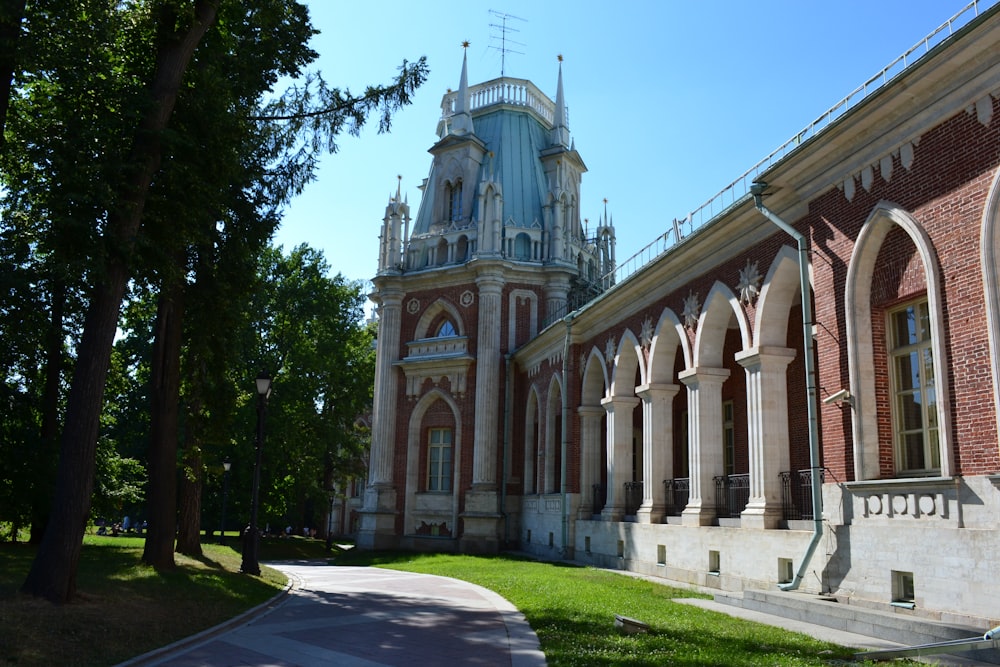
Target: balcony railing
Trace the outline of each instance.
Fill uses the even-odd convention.
[[[667,516],[680,516],[687,505],[690,497],[690,478],[679,478],[675,479],[666,479],[663,481],[665,494],[665,512]]]
[[[749,501],[750,485],[749,474],[736,474],[725,476],[718,476],[714,477],[716,493],[716,510],[718,518],[739,518]]]
[[[812,478],[812,469],[804,469],[797,471],[786,471],[779,474],[781,480],[782,494],[782,512],[784,520],[812,520],[814,517],[811,492]],[[824,481],[824,472],[820,471],[820,482]]]
[[[633,481],[624,483],[625,516],[634,516],[642,503],[643,497],[643,481]]]

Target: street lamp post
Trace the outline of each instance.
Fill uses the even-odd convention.
[[[241,572],[257,576],[261,574],[258,560],[259,542],[259,533],[257,524],[258,516],[260,475],[264,437],[264,422],[267,400],[271,391],[271,378],[263,373],[256,378],[256,386],[258,395],[257,416],[256,455],[252,486],[251,509],[250,523],[245,532],[241,568]]]
[[[224,472],[224,482],[222,508],[221,519],[220,536],[219,543],[225,545],[225,539],[226,513],[229,479],[229,474],[232,464],[230,458],[226,457],[223,462]]]

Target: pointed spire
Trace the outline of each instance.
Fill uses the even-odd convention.
[[[559,63],[557,90],[555,105],[555,111],[553,121],[553,127],[550,140],[553,145],[568,147],[570,142],[568,125],[566,119],[565,106],[565,97],[563,88],[562,65],[563,57],[561,54],[557,56]]]
[[[459,88],[456,101],[455,110],[451,124],[451,133],[458,135],[470,134],[473,133],[473,124],[469,109],[468,77],[467,70],[467,50],[470,42],[467,40],[462,43],[463,49],[463,61]]]
[[[401,183],[402,175],[397,175],[398,183],[397,181],[396,202],[400,201],[401,189]]]

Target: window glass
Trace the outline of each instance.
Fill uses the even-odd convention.
[[[449,320],[444,320],[437,330],[436,337],[454,337],[458,335],[453,323]]]
[[[905,475],[932,475],[940,471],[940,453],[938,449],[938,426],[935,381],[928,306],[925,300],[906,305],[889,314],[891,348],[890,352],[892,372],[891,376],[893,396],[892,409],[897,474]]]
[[[428,464],[427,491],[438,492],[451,492],[452,451],[451,429],[445,428],[433,428],[429,430],[428,447]]]

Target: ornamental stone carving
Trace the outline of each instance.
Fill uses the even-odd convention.
[[[690,291],[689,294],[684,300],[683,307],[683,314],[685,325],[689,329],[693,329],[697,324],[700,314],[701,307],[698,296]]]

